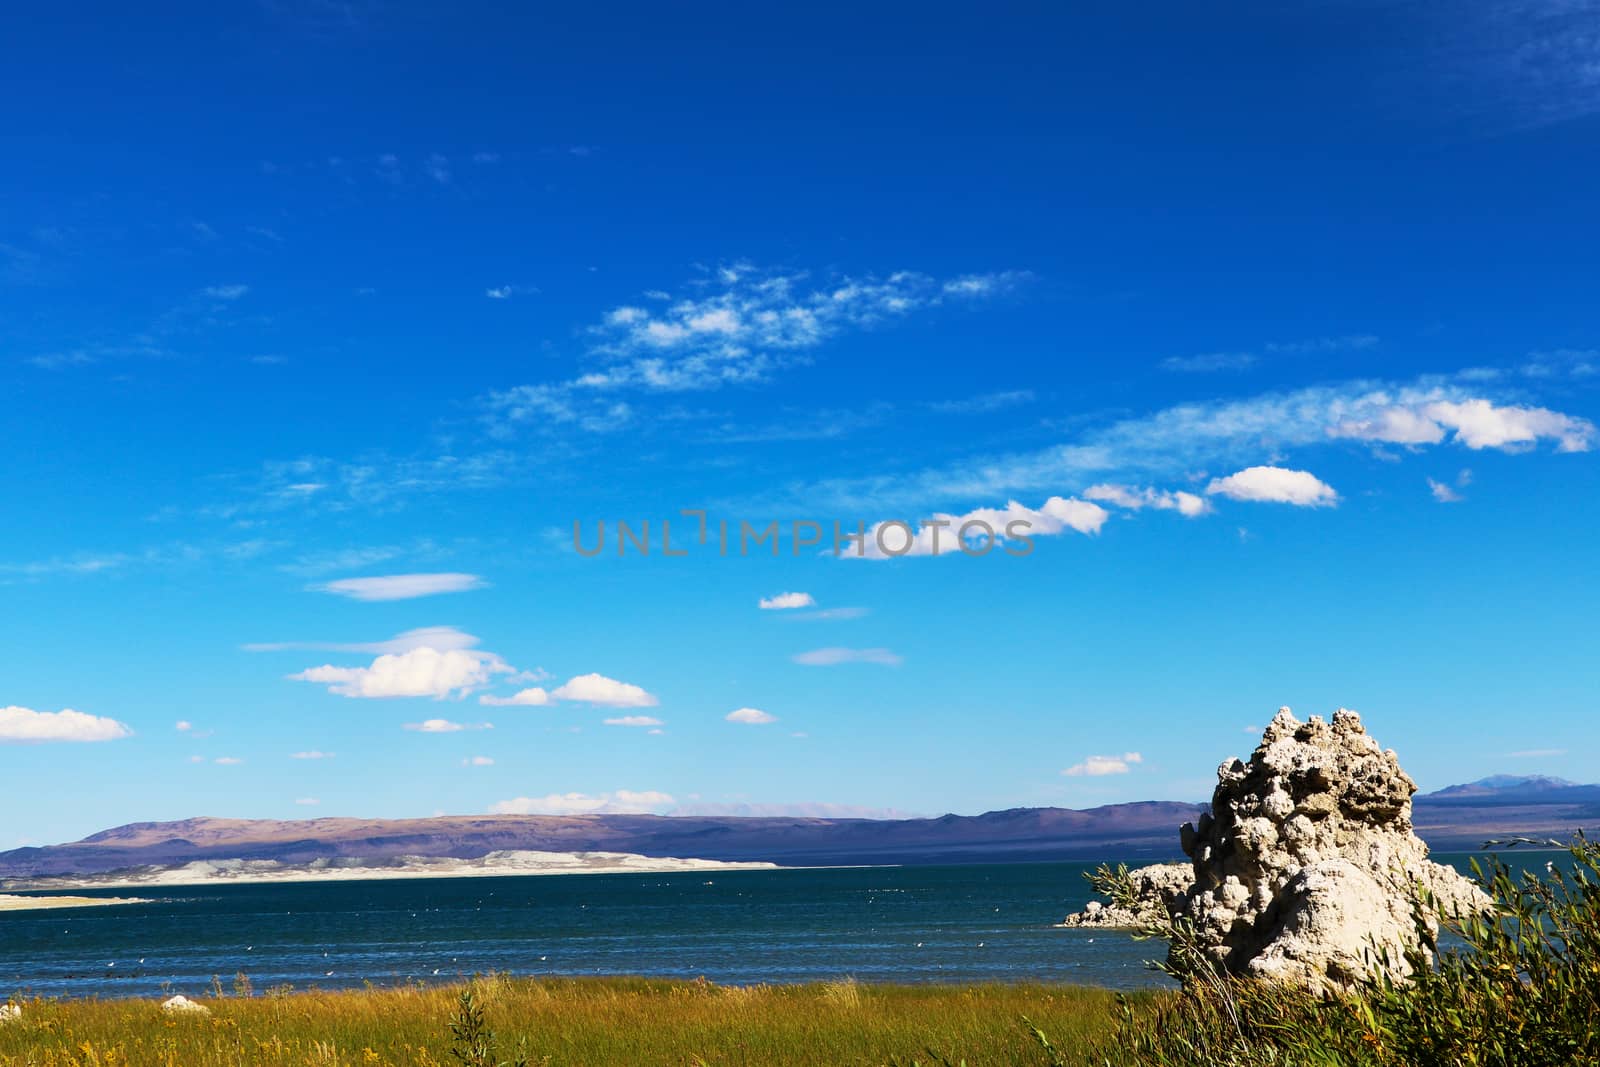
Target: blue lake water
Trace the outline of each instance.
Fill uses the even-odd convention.
[[[261,990],[280,984],[333,988],[418,980],[443,981],[490,970],[547,976],[632,975],[707,979],[728,984],[781,983],[839,978],[894,982],[1065,981],[1132,989],[1162,981],[1142,964],[1162,947],[1114,932],[1055,929],[1052,925],[1090,899],[1082,863],[1041,863],[693,873],[432,879],[311,884],[232,885],[93,892],[85,895],[141,895],[151,904],[0,914],[0,998],[15,992],[46,996],[151,996],[204,991],[216,975],[228,986],[241,971]]]
[[[630,975],[707,979],[724,984],[791,983],[852,976],[862,981],[925,982],[1035,981],[1083,983],[1124,989],[1166,984],[1143,963],[1164,954],[1163,946],[1113,931],[1055,929],[1054,924],[1090,900],[1085,863],[1046,863],[707,872],[665,875],[570,875],[84,891],[85,895],[141,895],[151,903],[115,907],[0,913],[0,996],[142,996],[203,992],[217,975],[227,987],[242,971],[259,991],[274,986],[337,988],[416,981],[446,981],[489,971],[555,976]],[[1465,869],[1465,856],[1438,856],[1440,860]]]

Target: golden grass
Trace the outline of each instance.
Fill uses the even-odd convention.
[[[1081,1050],[1112,1027],[1118,1009],[1111,991],[1080,987],[1035,985],[881,986],[844,981],[802,986],[722,987],[707,983],[635,979],[531,980],[492,976],[471,983],[501,1046],[501,1059],[512,1060],[522,1038],[530,1063],[598,1067],[668,1064],[690,1067],[947,1063],[973,1066],[1047,1063],[1021,1018],[1026,1016],[1063,1049]],[[154,1000],[25,1001],[20,1018],[0,1025],[0,1064],[4,1067],[332,1067],[345,1064],[438,1067],[452,1063],[449,1027],[462,987],[437,986],[354,992],[311,992],[203,999],[210,1015],[167,1016]],[[1135,1000],[1145,1011],[1159,995],[1140,995]]]

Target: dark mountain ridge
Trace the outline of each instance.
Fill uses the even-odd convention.
[[[621,852],[648,856],[811,865],[1120,859],[1147,862],[1180,858],[1177,828],[1206,809],[1206,805],[1147,800],[1086,809],[1028,808],[914,819],[623,815],[493,815],[398,819],[326,818],[290,821],[198,817],[170,822],[138,822],[107,829],[76,842],[0,852],[0,879],[29,879],[218,860],[273,860],[287,865],[346,860],[381,862],[407,856],[477,859],[496,851]],[[1549,777],[1498,775],[1414,797],[1415,830],[1437,851],[1477,851],[1487,839],[1509,837],[1568,838],[1575,830],[1600,826],[1600,785],[1581,785]]]

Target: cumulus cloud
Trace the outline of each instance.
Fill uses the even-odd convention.
[[[317,590],[362,601],[388,601],[423,597],[446,593],[468,591],[483,588],[486,584],[478,575],[463,573],[417,573],[334,580],[312,587]]]
[[[463,649],[441,650],[424,646],[402,653],[380,655],[368,667],[339,667],[327,664],[290,675],[289,679],[325,684],[331,693],[352,698],[431,697],[438,699],[465,694],[488,683],[495,674],[516,673],[498,657],[488,653]]]
[[[809,666],[829,666],[850,663],[868,663],[889,666],[899,666],[903,661],[902,657],[886,648],[866,648],[826,647],[796,654],[791,658],[794,663]]]
[[[1297,506],[1334,506],[1340,498],[1334,489],[1307,471],[1293,470],[1275,466],[1253,466],[1223,478],[1213,478],[1205,491],[1211,495],[1222,495],[1235,500],[1285,503]]]
[[[1432,496],[1438,503],[1453,503],[1461,501],[1465,498],[1451,486],[1430,477],[1426,479]]]
[[[192,723],[186,720],[178,720],[174,725],[175,730],[179,732],[189,732],[193,728]]]
[[[493,725],[487,722],[474,724],[456,722],[440,718],[435,718],[416,723],[405,723],[402,728],[408,731],[427,733],[451,733],[469,730],[483,730],[492,729]]]
[[[603,719],[603,725],[640,728],[657,727],[663,725],[662,720],[649,716],[623,716]]]
[[[743,707],[726,714],[725,720],[734,723],[754,725],[761,725],[770,724],[778,721],[778,717],[759,709]]]
[[[657,791],[635,791],[623,789],[611,793],[587,794],[574,792],[562,794],[554,793],[539,797],[519,797],[494,803],[488,811],[492,814],[514,814],[519,815],[634,814],[659,813],[673,808],[674,800],[670,794]]]
[[[609,707],[650,707],[659,704],[658,698],[641,687],[606,677],[596,672],[574,677],[551,691],[537,686],[524,689],[509,697],[486,695],[480,697],[480,703],[490,706],[523,706],[536,707],[549,706],[561,701],[570,701]]]
[[[610,707],[645,707],[658,705],[658,698],[638,686],[615,680],[596,673],[575,676],[549,694],[557,700],[575,701]]]
[[[55,712],[43,712],[19,706],[0,707],[0,743],[89,742],[116,740],[131,736],[133,732],[128,726],[116,720],[67,709]]]
[[[1452,441],[1474,450],[1490,448],[1511,452],[1525,451],[1544,441],[1553,441],[1558,452],[1584,452],[1592,448],[1596,433],[1594,425],[1587,420],[1539,407],[1501,406],[1481,397],[1458,400],[1438,399],[1422,402],[1398,403],[1380,408],[1369,416],[1342,420],[1330,428],[1331,436],[1409,445],[1437,444],[1452,430]]]
[[[534,686],[520,691],[508,697],[502,697],[491,694],[480,695],[479,702],[484,705],[505,707],[522,706],[547,706],[553,703],[550,693],[542,687]]]
[[[770,597],[764,597],[759,600],[759,608],[763,610],[789,610],[815,606],[815,600],[809,593],[799,592],[786,592]]]
[[[1096,777],[1129,773],[1131,766],[1142,762],[1142,755],[1137,752],[1127,752],[1119,755],[1091,755],[1081,762],[1064,769],[1061,773],[1065,776],[1077,777],[1082,776]]]
[[[959,515],[936,513],[931,520],[916,524],[896,519],[872,525],[861,537],[850,536],[840,551],[840,558],[882,560],[913,556],[985,555],[1003,542],[1028,542],[1032,537],[1057,535],[1069,530],[1089,535],[1097,534],[1109,516],[1105,509],[1089,501],[1053,496],[1036,510],[1011,500],[1005,508],[980,508]],[[1024,555],[1032,548],[1014,550]]]
[[[1186,517],[1198,517],[1211,511],[1211,504],[1202,496],[1184,491],[1168,491],[1151,488],[1137,488],[1118,484],[1102,483],[1091,486],[1082,493],[1089,500],[1105,502],[1124,509],[1137,511],[1147,507],[1158,510],[1174,510]]]

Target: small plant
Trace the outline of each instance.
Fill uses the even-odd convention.
[[[449,1026],[452,1039],[450,1056],[465,1067],[529,1067],[524,1042],[519,1042],[519,1055],[513,1060],[500,1060],[496,1035],[488,1026],[484,1008],[471,986],[461,993]]]

